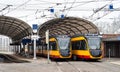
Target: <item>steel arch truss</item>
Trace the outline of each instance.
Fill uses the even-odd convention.
[[[81,18],[71,17],[65,17],[64,19],[58,18],[53,19],[48,21],[44,23],[40,26],[39,25],[38,32],[41,37],[44,37],[45,36],[45,32],[46,30],[50,30],[50,35],[57,35],[66,34],[72,36],[77,34],[81,34],[94,33],[99,33],[99,31],[97,27],[91,22]]]
[[[23,21],[16,18],[5,16],[0,16],[0,33],[1,35],[5,35],[9,37],[14,41],[18,41],[22,39],[24,37],[31,35],[32,31],[32,29],[28,24]]]

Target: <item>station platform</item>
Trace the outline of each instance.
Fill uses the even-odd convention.
[[[120,65],[120,58],[103,58],[102,60],[113,64]]]
[[[49,64],[47,58],[37,57],[37,59],[35,60],[32,58],[25,58],[21,56],[16,55],[12,55],[15,57],[19,59],[20,60],[28,61],[29,62],[24,62],[18,63],[20,62],[16,63],[18,62],[6,63],[0,63],[0,72],[85,72],[85,70],[82,70],[82,65],[80,64],[85,64],[86,66],[86,63],[88,67],[90,65],[94,66],[93,65],[96,67],[96,64],[99,64],[95,62],[94,61],[92,65],[91,62],[77,61],[71,61],[68,63],[64,62],[60,62],[56,63],[56,61],[50,61]],[[115,65],[118,65],[120,68],[120,58],[109,58],[111,59],[107,58],[102,58],[104,59],[100,60],[100,62],[99,62],[102,66],[106,66],[103,64],[107,64],[106,67],[109,63],[111,66],[111,67]],[[73,71],[77,69],[78,70],[80,71]],[[76,68],[74,67],[76,66],[77,66]],[[92,70],[90,71],[89,72],[90,72],[92,71],[93,72]],[[105,67],[101,67],[103,68]],[[74,68],[76,69],[74,69],[72,68]],[[103,72],[102,70],[101,72]]]
[[[37,59],[35,60],[32,58],[25,58],[21,56],[15,55],[11,55],[20,60],[29,61],[27,62],[22,62],[20,63],[16,62],[12,62],[2,63],[1,61],[0,66],[0,72],[44,72],[42,71],[47,72],[57,72],[58,70],[56,68],[56,64],[57,63],[53,62],[50,61],[49,65],[48,62],[46,58],[37,57]]]

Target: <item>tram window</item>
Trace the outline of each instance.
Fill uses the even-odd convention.
[[[72,42],[72,50],[75,50],[75,42]]]
[[[44,48],[42,49],[47,50],[47,47],[45,46],[42,47]]]
[[[76,42],[72,42],[72,49],[74,50],[78,50],[80,47],[80,41],[74,41]]]
[[[81,40],[83,41],[80,41],[80,50],[86,50],[86,44],[85,40]]]
[[[43,50],[47,50],[47,44],[43,44],[42,48],[43,46]]]
[[[49,46],[50,50],[57,50],[56,46],[57,48],[56,43],[57,42],[50,42],[50,48]]]
[[[72,42],[72,49],[75,50],[85,50],[86,48],[86,42],[83,40],[79,41]]]

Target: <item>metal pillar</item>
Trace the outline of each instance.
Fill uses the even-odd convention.
[[[36,56],[36,38],[32,39],[34,40],[34,58],[32,59],[37,59]]]
[[[110,61],[111,50],[109,47],[109,59]]]
[[[21,49],[20,44],[18,47],[18,53],[20,53]]]
[[[48,65],[50,62],[50,57],[49,46],[49,41],[47,45],[48,57],[47,55],[48,59]]]
[[[47,54],[48,52],[47,56],[48,60],[48,65],[50,63],[50,59],[49,46],[49,30],[47,30],[46,33],[46,38],[47,50]]]

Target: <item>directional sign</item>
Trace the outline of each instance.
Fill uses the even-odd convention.
[[[37,24],[33,24],[32,28],[33,30],[37,30],[38,29],[38,25]]]

